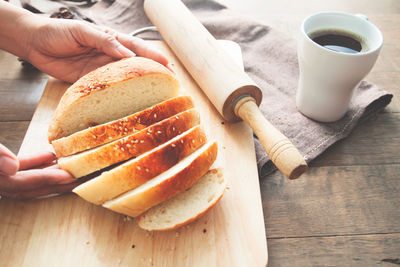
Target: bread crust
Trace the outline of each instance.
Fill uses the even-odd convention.
[[[134,195],[127,193],[111,201],[105,203],[103,206],[114,211],[133,217],[138,216],[150,208],[174,196],[190,187],[208,171],[212,164],[216,159],[218,150],[216,141],[213,141],[209,147],[199,155],[187,166],[180,171],[164,180],[156,185],[144,190],[139,191]]]
[[[88,201],[95,204],[101,204],[118,196],[141,185],[170,168],[201,146],[206,143],[206,136],[200,125],[192,128],[176,138],[162,145],[135,159],[133,159],[109,171],[103,173],[99,176],[75,188],[73,192]]]
[[[91,150],[65,158],[62,158],[58,161],[60,168],[70,172],[76,178],[78,178],[112,165],[142,154],[175,137],[181,134],[185,131],[200,123],[199,115],[196,109],[190,109],[159,122],[133,134]]]
[[[53,141],[52,145],[56,153],[57,157],[65,157],[108,143],[143,129],[153,124],[186,110],[194,107],[193,101],[190,96],[179,96],[160,103],[142,111],[136,113],[114,121],[86,129],[73,134]]]
[[[110,63],[95,70],[87,74],[82,77],[68,88],[62,97],[58,106],[54,114],[48,130],[48,138],[49,142],[68,135],[72,133],[67,131],[61,125],[63,118],[69,111],[72,105],[76,103],[80,100],[97,92],[109,89],[115,84],[128,80],[133,79],[152,74],[163,74],[171,79],[174,79],[177,84],[180,84],[175,78],[175,74],[170,71],[169,69],[155,61],[146,58],[138,57],[131,57]],[[90,121],[86,121],[87,127],[92,126]]]

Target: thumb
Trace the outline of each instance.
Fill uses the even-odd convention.
[[[18,171],[19,167],[19,162],[15,155],[7,148],[4,145],[0,144],[0,173],[7,175],[13,175]]]
[[[81,45],[93,48],[95,48],[100,51],[111,57],[121,59],[119,58],[123,58],[135,56],[135,53],[134,53],[119,42],[115,34],[111,31],[107,30],[103,31],[94,27],[83,24],[79,26],[74,28],[72,33],[76,38],[76,39]]]

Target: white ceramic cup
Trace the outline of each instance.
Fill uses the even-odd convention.
[[[297,109],[306,116],[312,119],[323,122],[333,122],[343,117],[348,109],[349,104],[354,90],[365,76],[370,72],[378,56],[383,43],[383,38],[380,30],[362,15],[357,15],[335,12],[325,12],[312,15],[304,20],[301,26],[301,37],[298,49],[298,54],[300,73],[299,81],[296,98]],[[312,33],[326,31],[330,31],[334,30],[341,31],[350,32],[358,37],[362,46],[362,50],[355,54],[333,51],[318,44],[311,39]]]

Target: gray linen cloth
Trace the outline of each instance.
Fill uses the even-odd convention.
[[[308,164],[338,140],[345,138],[361,122],[381,110],[390,103],[393,95],[364,80],[355,91],[348,113],[340,120],[333,123],[320,123],[307,118],[297,111],[295,100],[299,71],[297,57],[297,45],[295,40],[268,26],[258,23],[234,13],[223,5],[213,0],[189,0],[183,1],[186,5],[211,33],[217,39],[231,40],[238,43],[242,50],[245,70],[263,91],[263,100],[260,108],[267,119],[288,137],[304,156]],[[85,15],[91,19],[97,24],[108,26],[122,32],[128,33],[136,29],[152,25],[144,13],[143,0],[103,0],[89,8],[75,9],[80,13]],[[255,146],[260,177],[264,177],[275,169],[273,164],[264,151],[259,141],[255,138]],[[141,38],[160,39],[159,34],[145,34]]]

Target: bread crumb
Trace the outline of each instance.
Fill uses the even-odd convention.
[[[124,149],[125,148],[121,147],[121,150],[124,151]]]
[[[91,243],[88,241],[87,240],[86,245],[89,245]]]
[[[140,143],[144,143],[144,140],[140,140]]]
[[[184,141],[183,140],[180,141],[183,145]]]
[[[144,171],[149,172],[149,169],[147,168],[144,169],[146,170]]]
[[[139,166],[135,167],[138,169],[136,170],[141,170],[141,167]]]
[[[98,137],[95,135],[93,135],[93,138],[96,139]]]
[[[128,143],[128,144],[125,145],[128,147],[128,148],[132,146]]]
[[[155,112],[154,117],[155,118],[157,118],[157,114]]]
[[[175,116],[176,119],[179,119],[179,116]]]
[[[159,134],[163,133],[161,131],[157,131],[158,135]]]
[[[192,141],[193,145],[195,142],[195,140],[193,138]]]
[[[172,129],[174,131],[177,129],[173,126]]]
[[[175,144],[171,144],[171,147],[176,147],[176,145]]]
[[[112,136],[110,136],[107,138],[111,140],[112,138]]]

